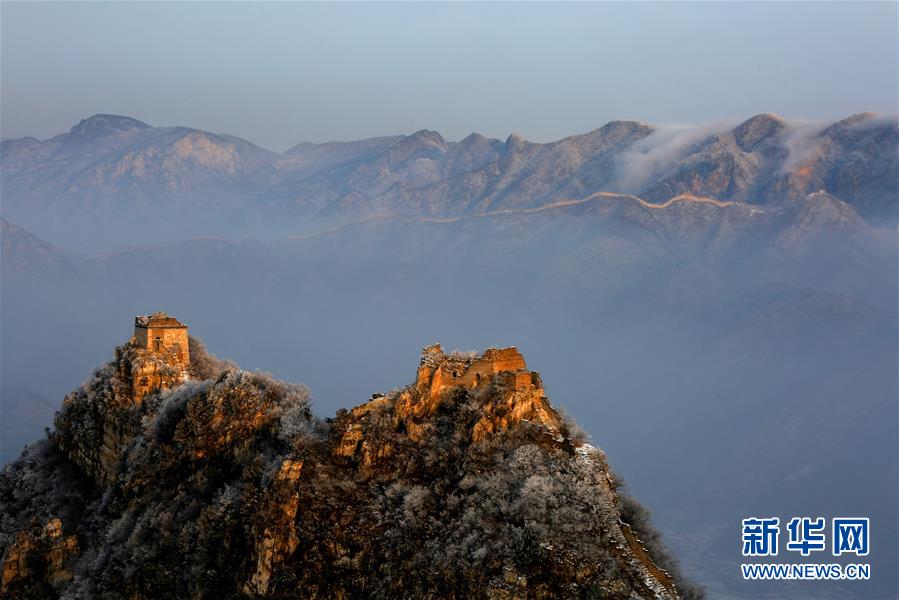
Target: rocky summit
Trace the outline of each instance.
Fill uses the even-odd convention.
[[[640,505],[623,492],[602,451],[586,443],[585,436],[550,404],[539,377],[515,348],[489,349],[482,354],[445,352],[438,344],[424,348],[414,382],[324,420],[312,415],[307,388],[241,369],[208,353],[180,321],[160,312],[135,320],[135,334],[77,390],[67,396],[46,439],[31,446],[0,474],[0,548],[3,598],[567,598],[697,598],[703,593],[683,579]]]

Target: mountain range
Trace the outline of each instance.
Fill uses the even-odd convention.
[[[690,577],[706,586],[713,597],[832,598],[896,597],[898,583],[886,576],[899,558],[896,404],[897,376],[897,132],[895,120],[862,114],[831,124],[805,124],[761,114],[740,124],[677,128],[616,121],[589,133],[546,144],[472,136],[454,143],[431,131],[355,142],[299,145],[278,155],[233,137],[183,128],[156,128],[121,117],[95,116],[55,139],[3,141],[2,300],[2,453],[8,462],[52,422],[54,406],[121,340],[120,322],[162,308],[183,316],[208,343],[237,363],[309,385],[317,411],[331,413],[403,381],[410,352],[438,339],[455,348],[517,345],[542,371],[554,401],[587,426],[647,506]],[[838,516],[863,512],[875,521],[872,581],[822,586],[750,584],[739,579],[738,519],[766,511],[783,519],[799,513]]]
[[[53,241],[79,249],[100,250],[117,245],[169,242],[197,235],[255,236],[264,237],[311,231],[372,216],[447,217],[536,208],[586,199],[601,193],[629,194],[655,205],[683,196],[764,206],[782,206],[821,191],[849,205],[870,225],[895,228],[899,133],[896,120],[865,113],[827,124],[794,124],[772,114],[757,115],[733,127],[725,125],[686,128],[656,127],[633,121],[613,121],[593,131],[548,143],[532,143],[513,133],[505,142],[475,134],[450,143],[434,130],[351,142],[304,143],[278,154],[231,135],[211,133],[184,127],[152,127],[133,118],[98,114],[80,122],[69,131],[44,141],[28,138],[2,141],[0,167],[3,183],[3,216]]]

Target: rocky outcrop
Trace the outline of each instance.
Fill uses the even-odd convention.
[[[265,595],[268,590],[270,579],[275,568],[292,555],[299,542],[294,523],[299,505],[299,497],[296,490],[303,466],[303,460],[284,459],[264,500],[264,507],[260,512],[261,519],[254,525],[254,534],[255,542],[253,552],[256,562],[256,567],[243,589],[245,593],[255,596]]]
[[[131,362],[131,401],[136,405],[140,405],[145,396],[157,391],[172,388],[186,380],[189,365],[177,359],[177,355],[173,356],[163,356],[136,348],[133,350],[134,356]]]
[[[481,357],[468,354],[444,354],[439,344],[424,348],[416,381],[412,389],[401,395],[398,405],[399,417],[408,421],[433,414],[447,395],[447,391],[458,387],[472,389],[491,387],[491,399],[482,406],[482,414],[472,429],[472,441],[480,441],[490,434],[524,421],[541,426],[554,435],[559,431],[561,421],[548,402],[538,373],[529,371],[522,356],[516,348],[488,349]]]
[[[547,444],[558,444],[587,463],[595,464],[596,452],[590,445],[575,444],[566,435],[566,426],[545,395],[539,374],[528,370],[524,358],[515,348],[489,349],[479,356],[473,353],[445,353],[438,343],[423,349],[415,383],[390,396],[376,396],[367,404],[354,408],[340,424],[343,430],[334,447],[333,455],[355,460],[360,467],[371,473],[383,461],[396,459],[395,448],[381,443],[373,443],[368,434],[376,420],[373,415],[388,413],[394,424],[414,440],[421,440],[431,433],[429,422],[448,404],[474,399],[477,404],[477,416],[469,430],[471,443],[485,442],[488,437],[524,424]],[[654,563],[640,541],[628,525],[616,519],[616,524],[606,530],[604,534],[615,540],[616,555],[620,562],[634,572],[640,593],[652,598],[673,598],[680,597],[671,577]],[[507,568],[503,573],[502,585],[489,589],[489,598],[525,598],[528,590],[526,575]],[[599,481],[609,499],[616,499],[607,473]],[[580,573],[585,579],[589,573]]]
[[[4,597],[104,596],[110,594],[132,598],[245,596],[290,599],[300,588],[308,598],[417,596],[507,598],[601,597],[670,599],[682,597],[673,577],[655,564],[656,557],[621,520],[620,503],[602,453],[583,442],[548,402],[541,380],[515,348],[490,349],[483,353],[444,353],[438,344],[424,349],[415,380],[407,387],[373,399],[326,422],[311,417],[306,389],[222,364],[224,370],[205,380],[163,380],[137,402],[131,373],[151,357],[129,342],[79,390],[66,397],[56,430],[38,453],[10,466],[0,477],[0,496],[9,508],[0,524]],[[49,477],[58,479],[73,497],[60,503],[46,488],[23,500],[14,490]],[[38,519],[61,506],[70,507],[65,518]]]
[[[55,439],[57,446],[99,484],[109,484],[116,478],[122,455],[139,435],[143,413],[141,403],[146,395],[172,388],[185,382],[183,365],[168,360],[166,356],[140,349],[133,341],[117,349],[114,361],[99,369],[83,387],[67,396],[63,401],[64,410],[57,414]]]
[[[371,412],[391,412],[393,424],[405,431],[411,440],[420,441],[428,434],[427,424],[439,413],[444,403],[459,401],[454,392],[464,391],[476,394],[481,401],[478,417],[471,429],[470,438],[473,442],[483,441],[487,436],[523,422],[539,427],[549,435],[557,436],[563,423],[547,399],[538,373],[527,370],[524,358],[515,348],[489,349],[481,355],[470,353],[444,353],[440,344],[424,347],[415,382],[406,388],[390,396],[375,396],[370,402],[351,410],[345,428],[334,448],[334,455],[345,457],[358,457],[365,467],[393,454],[389,446],[369,444],[364,434]]]
[[[73,579],[72,560],[78,553],[78,538],[74,535],[63,535],[63,527],[60,519],[56,518],[47,522],[38,535],[28,529],[18,532],[2,557],[2,581],[0,581],[0,594],[5,594],[18,583],[36,580],[57,588]]]

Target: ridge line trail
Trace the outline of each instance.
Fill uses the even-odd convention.
[[[343,224],[327,228],[320,231],[290,236],[286,239],[293,241],[308,239],[337,232],[351,226],[379,220],[403,220],[422,223],[442,223],[449,224],[471,219],[506,215],[531,214],[573,206],[596,202],[602,199],[628,200],[650,210],[666,209],[676,203],[687,203],[708,204],[720,208],[725,208],[735,204],[733,201],[721,201],[716,199],[697,196],[690,194],[679,194],[661,203],[651,203],[637,196],[629,194],[608,192],[596,192],[585,198],[560,200],[536,207],[522,208],[512,208],[448,217],[409,217],[401,214],[389,213],[375,214]]]

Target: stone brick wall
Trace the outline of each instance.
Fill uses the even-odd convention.
[[[170,388],[187,379],[190,365],[188,334],[188,327],[164,313],[155,313],[149,316],[136,317],[133,341],[137,351],[132,362],[132,395],[134,404],[140,405],[144,396],[156,390]]]
[[[446,388],[459,386],[468,387],[475,387],[488,382],[497,374],[505,372],[514,373],[514,377],[507,379],[503,382],[517,389],[526,389],[532,385],[532,378],[523,357],[515,347],[499,349],[488,349],[482,356],[474,358],[462,357],[444,354],[438,344],[424,349],[416,382],[417,386],[429,386],[432,395],[438,395]]]
[[[135,326],[134,335],[135,342],[137,346],[143,349],[148,349],[148,336],[149,334],[147,328]]]
[[[179,362],[189,365],[188,335],[187,327],[144,327],[136,326],[134,336],[136,344],[141,348],[148,351],[158,353],[174,353],[178,355]],[[158,337],[159,345],[156,344]]]

